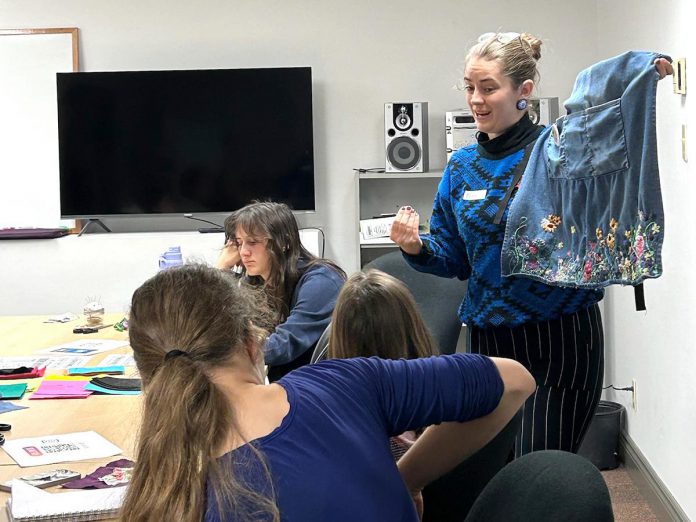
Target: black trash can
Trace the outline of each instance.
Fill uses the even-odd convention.
[[[589,459],[599,470],[613,469],[619,466],[618,451],[620,434],[624,417],[625,409],[623,405],[609,401],[600,401],[577,454]]]

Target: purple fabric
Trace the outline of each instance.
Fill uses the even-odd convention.
[[[102,477],[113,474],[116,468],[133,468],[134,462],[127,459],[120,459],[109,463],[104,466],[98,468],[92,473],[80,479],[78,479],[62,484],[62,488],[77,489],[101,489],[125,485],[121,483],[110,485],[99,479]]]

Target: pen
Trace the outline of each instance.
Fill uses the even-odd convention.
[[[80,333],[84,334],[91,333],[95,333],[99,330],[108,327],[113,326],[113,322],[112,324],[103,325],[90,327],[88,326],[77,327],[73,329],[73,333]]]

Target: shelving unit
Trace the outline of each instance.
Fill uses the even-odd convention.
[[[443,169],[421,173],[360,173],[356,174],[357,213],[360,220],[372,218],[384,214],[397,212],[401,206],[410,205],[418,211],[422,221],[430,219],[434,199]],[[358,226],[356,233],[359,251],[360,267],[383,254],[398,247],[387,237],[361,241]]]

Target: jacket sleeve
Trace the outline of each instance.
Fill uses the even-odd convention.
[[[420,235],[424,246],[420,254],[413,256],[403,252],[405,260],[415,269],[421,271],[444,277],[456,277],[462,280],[468,279],[471,269],[463,240],[459,233],[455,211],[452,207],[450,193],[452,161],[450,161],[439,184],[430,221],[430,234]]]
[[[332,269],[326,266],[308,270],[300,279],[295,290],[292,307],[288,316],[285,321],[277,326],[266,342],[264,350],[266,364],[273,366],[289,363],[314,346],[327,326],[330,322],[337,297],[343,282],[342,277]]]

